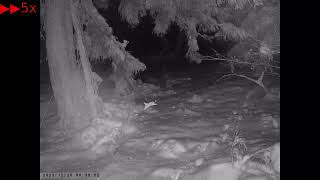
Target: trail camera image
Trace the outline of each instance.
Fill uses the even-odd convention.
[[[111,180],[216,180],[280,179],[280,0],[85,0],[41,0],[40,42],[41,46],[40,59],[40,179],[56,178],[60,179],[73,178]]]

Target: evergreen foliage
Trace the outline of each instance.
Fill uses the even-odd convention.
[[[139,24],[142,17],[150,14],[154,20],[154,33],[162,37],[168,30],[171,24],[176,24],[186,34],[188,47],[186,57],[193,61],[200,63],[205,58],[198,53],[199,48],[197,39],[199,36],[209,38],[220,38],[240,42],[244,41],[251,46],[257,46],[258,52],[262,52],[261,48],[269,49],[271,54],[275,52],[280,52],[280,0],[121,0],[117,3],[118,0],[94,0],[97,8],[109,9],[107,7],[117,4],[121,17],[133,27]],[[120,43],[113,34],[112,29],[106,22],[93,5],[92,1],[81,1],[79,8],[82,13],[80,19],[83,26],[84,36],[84,40],[87,52],[91,60],[107,59],[111,59],[115,68],[119,66],[128,73],[135,73],[145,69],[145,66],[129,53],[125,49],[128,42]],[[42,8],[43,12],[45,11],[45,2],[41,1]],[[41,19],[46,15],[42,12]],[[248,47],[246,50],[253,49]]]
[[[249,38],[260,39],[266,44],[276,44],[280,39],[280,34],[274,31],[280,24],[279,14],[280,14],[280,0],[160,0],[120,0],[119,12],[124,20],[134,27],[138,24],[141,17],[149,14],[153,17],[155,24],[154,29],[154,33],[160,36],[164,35],[172,23],[176,24],[184,31],[188,38],[188,44],[189,48],[187,53],[187,57],[196,62],[201,62],[202,57],[198,52],[199,48],[197,42],[198,35],[199,36],[205,37],[207,33],[214,33],[216,38],[223,38],[227,40],[241,41]],[[263,38],[258,36],[262,34]],[[269,36],[265,34],[269,32]]]

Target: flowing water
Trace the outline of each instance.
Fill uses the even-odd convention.
[[[268,147],[280,141],[280,98],[269,98],[257,90],[253,93],[258,95],[246,99],[247,94],[257,86],[247,80],[235,77],[216,82],[221,75],[213,72],[208,66],[207,70],[194,69],[182,72],[170,73],[167,80],[168,87],[154,90],[150,93],[137,96],[134,103],[141,105],[145,102],[156,101],[156,105],[151,107],[149,111],[142,112],[135,118],[134,123],[138,128],[138,132],[131,136],[118,147],[114,154],[92,160],[85,159],[85,154],[71,160],[65,159],[58,160],[53,164],[41,164],[41,170],[56,172],[98,172],[101,179],[121,180],[168,179],[190,179],[190,175],[195,174],[218,162],[228,162],[231,158],[231,147],[230,142],[234,141],[234,133],[236,128],[238,137],[241,138],[245,153],[250,153],[260,149]],[[47,108],[54,115],[54,104],[47,98],[40,98],[41,108],[44,114]],[[276,90],[280,89],[279,81],[272,79],[267,79],[270,89]],[[50,92],[43,90],[43,97],[50,96]],[[40,144],[45,147],[45,137]],[[104,92],[102,87],[101,96],[105,98]],[[203,179],[214,179],[214,177],[208,177]],[[47,119],[51,116],[47,112]],[[48,125],[49,121],[42,123]],[[40,85],[40,89],[46,87]],[[166,177],[166,173],[171,174]],[[181,176],[174,175],[181,174]]]

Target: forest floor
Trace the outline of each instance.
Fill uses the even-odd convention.
[[[220,179],[225,180],[250,179],[272,179],[266,171],[258,170],[258,164],[265,164],[265,153],[250,159],[256,165],[255,170],[250,171],[248,166],[240,171],[234,169],[228,163],[240,161],[246,155],[271,147],[275,144],[280,142],[280,80],[268,79],[268,88],[275,93],[271,98],[258,88],[256,84],[244,79],[232,77],[216,82],[220,75],[209,70],[194,69],[187,72],[180,72],[170,73],[167,82],[167,88],[155,88],[146,93],[137,93],[135,97],[135,104],[142,105],[154,101],[155,105],[138,114],[133,123],[135,124],[138,130],[125,141],[121,143],[112,156],[107,156],[92,160],[88,160],[84,157],[57,159],[48,163],[41,163],[40,172],[99,172],[99,179],[118,180],[175,180]],[[40,88],[41,92],[40,99],[41,114],[40,143],[40,154],[44,152],[44,147],[50,144],[46,135],[45,130],[55,118],[55,110],[47,84],[41,83]],[[101,88],[100,95],[106,101],[109,90]],[[152,82],[157,85],[156,79]],[[248,93],[252,94],[247,98]]]

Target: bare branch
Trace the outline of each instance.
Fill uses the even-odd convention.
[[[226,77],[233,76],[241,77],[246,79],[255,83],[261,87],[266,91],[264,92],[268,92],[267,88],[265,86],[262,81],[264,76],[264,72],[262,72],[259,78],[257,79],[259,80],[256,80],[250,77],[243,75],[234,73],[225,75],[220,78],[217,80],[216,80],[217,82]]]
[[[263,65],[268,67],[272,67],[275,68],[280,69],[280,66],[276,66],[267,64],[259,63],[258,64],[256,63],[247,62],[241,61],[238,59],[233,59],[221,58],[217,58],[210,56],[203,56],[202,62],[203,61],[224,61],[236,63],[241,64],[256,65]]]

